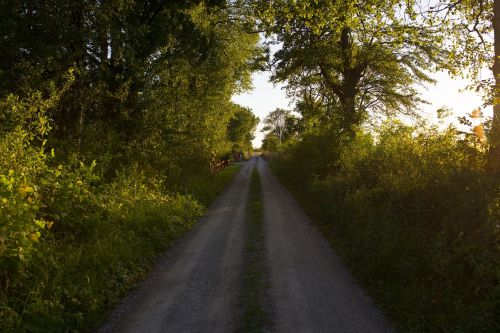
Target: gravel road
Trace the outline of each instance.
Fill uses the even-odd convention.
[[[365,333],[394,332],[380,313],[372,304],[370,300],[352,278],[339,258],[316,229],[290,194],[280,183],[271,172],[265,160],[259,158],[258,167],[262,185],[264,208],[264,227],[267,261],[267,265],[270,272],[271,296],[273,300],[275,313],[275,332],[315,332],[361,332]]]
[[[110,320],[100,328],[98,332],[117,332],[121,333],[142,332],[146,333],[167,332],[231,332],[235,325],[234,319],[237,311],[243,261],[245,218],[250,176],[256,160],[252,160],[244,165],[234,180],[209,210],[207,214],[175,249],[168,251],[166,257],[162,258],[150,277],[144,282],[137,292],[125,299],[112,315]]]
[[[163,257],[149,278],[114,311],[109,321],[99,329],[98,333],[117,332],[123,333],[138,332],[152,333],[163,332],[233,332],[237,326],[236,321],[241,311],[239,300],[242,283],[245,218],[251,172],[256,166],[260,174],[263,194],[266,264],[270,287],[267,293],[271,304],[269,311],[273,324],[268,331],[289,333],[324,332],[361,332],[365,333],[394,332],[380,313],[351,277],[347,270],[292,197],[271,172],[266,161],[259,157],[255,157],[244,165],[234,180],[209,210],[207,214],[188,235],[185,239]]]

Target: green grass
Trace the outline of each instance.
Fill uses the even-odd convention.
[[[208,185],[203,189],[203,185],[193,186],[193,195],[175,195],[163,196],[164,200],[140,200],[131,204],[116,205],[104,211],[98,220],[85,220],[87,231],[74,237],[66,234],[62,238],[47,232],[34,251],[34,258],[23,267],[21,272],[7,283],[3,284],[0,290],[0,332],[41,332],[73,332],[94,330],[106,317],[108,312],[116,305],[120,298],[132,289],[142,279],[146,276],[155,262],[157,255],[163,252],[195,224],[204,211],[206,206],[217,197],[238,170],[238,165],[227,169],[200,182]],[[203,199],[203,204],[193,198]]]
[[[402,332],[498,332],[500,327],[499,316],[500,292],[498,264],[500,257],[487,224],[482,229],[477,227],[476,221],[484,217],[476,207],[481,207],[481,196],[477,195],[473,200],[463,200],[456,192],[446,191],[446,196],[453,204],[448,216],[423,226],[418,216],[413,219],[406,211],[411,208],[411,203],[422,202],[435,193],[425,192],[407,203],[401,201],[403,213],[387,205],[390,199],[388,195],[383,196],[383,200],[371,202],[371,197],[347,197],[338,183],[318,182],[305,182],[288,174],[296,165],[286,165],[276,159],[270,163],[273,170],[294,195],[330,243],[344,260],[353,274],[368,292],[377,304]],[[452,238],[452,226],[466,231],[458,238]],[[459,213],[470,217],[467,224],[460,225]],[[436,208],[444,207],[446,202],[437,200]]]
[[[266,275],[264,264],[264,252],[263,217],[260,180],[257,170],[254,170],[251,176],[249,198],[247,208],[247,224],[245,248],[245,269],[243,275],[243,280],[242,303],[244,307],[242,316],[239,323],[238,332],[263,332],[271,323],[268,315],[265,310],[264,304],[265,300],[265,292],[267,288]]]
[[[207,206],[216,199],[219,193],[223,190],[225,186],[241,168],[241,164],[231,164],[231,165],[223,169],[214,175],[204,176],[206,175],[195,176],[195,175],[184,178],[182,184],[178,186],[179,191],[193,196],[198,201]]]

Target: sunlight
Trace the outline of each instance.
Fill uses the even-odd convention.
[[[492,117],[492,106],[483,108],[483,98],[479,93],[465,89],[470,82],[465,79],[457,78],[453,78],[445,72],[438,72],[432,75],[437,81],[435,85],[431,84],[419,89],[423,99],[431,104],[422,104],[420,107],[424,116],[432,122],[437,124],[438,120],[436,112],[439,108],[446,107],[453,111],[452,115],[446,118],[445,125],[451,123],[458,125],[457,118],[465,115],[480,107],[484,113],[484,117]],[[293,101],[287,96],[283,84],[274,85],[269,81],[270,77],[270,72],[257,72],[252,75],[254,89],[250,91],[242,94],[233,96],[232,100],[236,103],[250,108],[261,120],[270,112],[276,108],[281,108],[288,109],[293,108]],[[259,131],[263,126],[259,124],[253,143],[253,147],[260,147],[265,134]]]

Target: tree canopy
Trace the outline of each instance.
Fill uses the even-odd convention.
[[[108,156],[109,168],[116,168],[132,156],[141,156],[141,162],[177,168],[186,161],[200,165],[230,150],[232,144],[228,137],[228,125],[237,110],[231,101],[231,95],[250,87],[250,75],[259,65],[263,49],[258,44],[259,36],[250,28],[254,19],[250,5],[242,1],[93,1],[81,0],[68,2],[55,0],[49,2],[27,1],[0,1],[1,37],[0,46],[4,51],[0,56],[0,97],[13,93],[21,97],[28,96],[35,90],[47,94],[67,82],[68,70],[72,72],[73,82],[61,97],[60,102],[48,111],[53,129],[49,140],[63,152],[76,152],[86,159],[93,159],[97,156]],[[96,140],[102,143],[98,146],[94,145]]]
[[[228,127],[228,134],[232,144],[231,148],[233,152],[247,151],[251,151],[253,149],[252,142],[254,138],[254,133],[257,126],[259,122],[259,118],[252,113],[250,109],[236,105],[233,106],[237,109],[236,110],[233,117],[230,121]]]
[[[278,82],[288,82],[288,88],[297,98],[302,98],[306,93],[308,98],[320,103],[335,119],[342,131],[352,134],[355,127],[360,125],[368,116],[382,112],[389,114],[399,113],[414,114],[416,105],[421,101],[415,88],[415,84],[433,81],[425,71],[432,69],[447,67],[446,54],[441,48],[442,38],[436,35],[437,29],[430,26],[422,26],[418,20],[412,4],[402,4],[398,1],[340,2],[286,1],[275,1],[267,11],[271,12],[267,30],[283,45],[273,58],[274,80]]]

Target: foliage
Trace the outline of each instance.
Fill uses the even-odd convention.
[[[423,24],[416,14],[413,1],[402,3],[398,1],[369,1],[361,3],[354,1],[335,2],[315,1],[284,1],[262,2],[262,10],[265,14],[264,26],[283,46],[274,56],[272,63],[274,71],[274,80],[278,82],[287,82],[287,88],[292,95],[302,99],[305,94],[316,103],[320,103],[331,113],[335,114],[341,129],[352,136],[356,127],[366,120],[370,113],[402,113],[415,114],[415,105],[421,102],[414,84],[433,81],[425,71],[436,68],[447,68],[446,55],[439,29],[435,26]]]
[[[10,282],[0,294],[3,313],[10,313],[10,318],[2,318],[1,327],[3,332],[59,332],[88,329],[98,324],[104,317],[106,311],[118,301],[118,297],[125,293],[146,274],[156,255],[170,245],[180,235],[189,229],[202,212],[202,208],[196,201],[184,196],[171,196],[149,193],[150,198],[137,200],[131,197],[124,198],[124,202],[117,204],[115,194],[108,193],[99,198],[106,217],[96,221],[86,220],[94,229],[85,238],[73,239],[66,237],[62,239],[47,236],[37,247],[30,264],[25,267],[23,274]],[[118,189],[116,184],[112,190]],[[121,190],[128,191],[128,187]],[[113,202],[106,202],[112,198]]]
[[[264,138],[262,142],[262,147],[261,147],[264,152],[276,152],[280,150],[281,149],[281,145],[279,139],[280,138],[273,134],[267,134]]]
[[[297,135],[298,118],[292,114],[289,110],[285,110],[280,108],[278,108],[269,113],[266,117],[263,122],[264,126],[262,131],[267,133],[267,135],[272,135],[278,138],[279,144],[283,144]]]
[[[288,1],[258,2],[264,26],[283,46],[271,61],[275,81],[287,82],[288,92],[297,99],[295,110],[299,115],[297,138],[285,146],[277,144],[277,135],[269,135],[264,142],[266,148],[276,152],[276,168],[318,222],[323,231],[348,262],[356,275],[369,289],[375,298],[406,331],[497,331],[499,299],[498,279],[499,251],[497,201],[498,177],[485,175],[488,148],[485,138],[490,137],[489,162],[497,160],[495,118],[492,126],[475,126],[474,133],[463,133],[451,128],[443,132],[429,126],[411,127],[391,122],[370,131],[362,128],[375,119],[390,119],[397,115],[418,116],[417,104],[421,101],[413,85],[432,81],[427,73],[434,69],[444,69],[456,74],[468,70],[476,70],[491,59],[491,1],[440,1],[433,3],[389,1],[346,2]]]
[[[23,100],[11,94],[0,103],[1,113],[5,121],[0,133],[0,231],[2,236],[0,246],[0,261],[4,269],[0,274],[2,284],[9,284],[9,278],[16,276],[23,264],[31,258],[34,245],[39,242],[43,232],[52,228],[60,230],[62,226],[59,222],[65,217],[57,214],[69,214],[74,218],[81,215],[82,209],[91,207],[93,198],[89,190],[90,183],[95,180],[92,170],[94,165],[88,166],[81,164],[74,168],[68,168],[61,165],[51,165],[50,160],[54,158],[54,151],[47,152],[45,139],[51,127],[45,111],[57,102],[59,95],[54,92],[50,99],[44,100],[39,93],[35,93],[29,98]]]
[[[450,48],[449,61],[453,63],[454,71],[454,75],[463,75],[456,69],[465,69],[470,76],[476,79],[480,79],[482,69],[486,66],[491,66],[491,62],[493,54],[492,41],[491,36],[494,28],[491,23],[493,20],[493,0],[486,0],[478,1],[474,0],[458,1],[439,0],[433,3],[428,3],[420,2],[421,13],[423,17],[429,24],[436,25],[440,25],[442,30],[449,34],[447,46]]]
[[[235,7],[223,1],[121,1],[91,2],[81,0],[69,2],[63,1],[40,3],[29,1],[0,1],[1,22],[5,23],[0,44],[7,52],[0,56],[0,98],[15,91],[18,96],[27,97],[32,90],[47,92],[48,82],[62,82],[69,67],[73,68],[74,82],[61,96],[59,103],[47,111],[53,130],[47,140],[59,152],[58,157],[78,154],[80,159],[91,161],[100,155],[99,168],[106,178],[135,158],[145,168],[159,168],[175,181],[183,173],[198,173],[208,169],[209,162],[230,152],[232,143],[228,140],[227,127],[237,108],[231,101],[231,95],[250,87],[250,74],[257,66],[263,49],[257,45],[258,37],[250,28],[253,18],[249,4],[240,1]]]
[[[221,193],[224,187],[233,177],[242,165],[234,164],[223,169],[214,175],[193,175],[187,178],[183,179],[182,183],[178,184],[175,188],[179,193],[191,195],[196,200],[206,206],[207,206],[214,201],[219,193]]]
[[[444,34],[448,35],[447,46],[450,50],[448,61],[452,64],[451,71],[454,75],[466,76],[473,80],[471,87],[483,92],[486,105],[493,105],[493,115],[489,145],[490,149],[488,171],[492,174],[500,175],[500,19],[500,2],[492,0],[484,0],[448,1],[440,0],[433,3],[422,3],[421,9],[424,20],[431,24],[440,26]],[[490,68],[493,75],[484,77],[484,68]]]
[[[305,137],[297,149],[291,148],[279,156],[276,168],[281,177],[292,188],[333,245],[347,261],[353,272],[368,289],[377,302],[388,312],[404,331],[427,332],[493,332],[499,330],[498,311],[500,296],[498,268],[500,264],[499,242],[498,193],[495,180],[484,175],[483,171],[487,156],[453,128],[441,133],[434,128],[413,128],[397,122],[387,122],[373,134],[358,132],[354,140],[334,143],[322,136],[331,145],[318,148],[319,136]],[[310,165],[296,164],[308,160]]]
[[[212,176],[209,172],[210,162],[230,153],[233,145],[248,145],[256,120],[249,112],[231,102],[232,95],[249,87],[251,72],[258,67],[262,51],[252,27],[253,18],[247,3],[234,7],[223,1],[59,1],[0,1],[0,60],[0,332],[60,332],[89,330],[99,322],[120,296],[146,274],[155,257],[188,229],[223,188],[239,167],[234,166]],[[241,125],[229,136],[233,119],[241,120]]]
[[[258,123],[259,123],[259,118],[254,115],[250,110],[250,109],[235,105],[236,111],[233,117],[230,121],[228,127],[228,134],[229,138],[232,143],[232,152],[247,151],[251,151],[253,147],[252,146],[252,141],[254,138],[254,132]]]
[[[228,137],[228,127],[239,108],[231,102],[231,95],[249,85],[250,59],[258,53],[257,42],[258,36],[245,33],[238,24],[233,24],[232,13],[225,9],[215,10],[201,6],[191,14],[196,34],[201,34],[204,45],[194,59],[175,53],[166,58],[167,63],[159,63],[149,71],[151,75],[151,89],[145,97],[153,111],[144,118],[144,127],[151,130],[142,132],[142,136],[136,141],[144,143],[145,147],[139,146],[132,151],[151,152],[152,157],[174,178],[185,176],[179,173],[195,174],[200,172],[200,166],[208,167],[209,162],[230,152],[233,144]],[[182,38],[188,51],[195,47],[200,48],[199,44],[191,45],[193,36],[187,35]],[[157,150],[164,152],[161,156],[156,155]]]
[[[61,217],[61,222],[55,222],[50,230],[46,227],[38,241],[32,244],[29,262],[25,259],[19,268],[20,274],[14,275],[11,269],[3,272],[2,288],[0,292],[0,305],[2,317],[0,328],[2,332],[57,332],[87,330],[99,324],[111,307],[115,305],[119,298],[146,275],[155,257],[191,227],[204,211],[204,206],[189,195],[189,191],[209,205],[239,168],[235,166],[205,180],[205,187],[199,178],[186,188],[186,194],[166,194],[163,189],[164,183],[158,178],[151,178],[138,169],[119,174],[113,182],[99,189],[92,187],[87,195],[93,199],[91,206],[81,207],[81,200],[66,202],[65,206],[49,204],[47,208],[53,213],[57,212]],[[77,206],[82,214],[78,217],[66,209]]]

